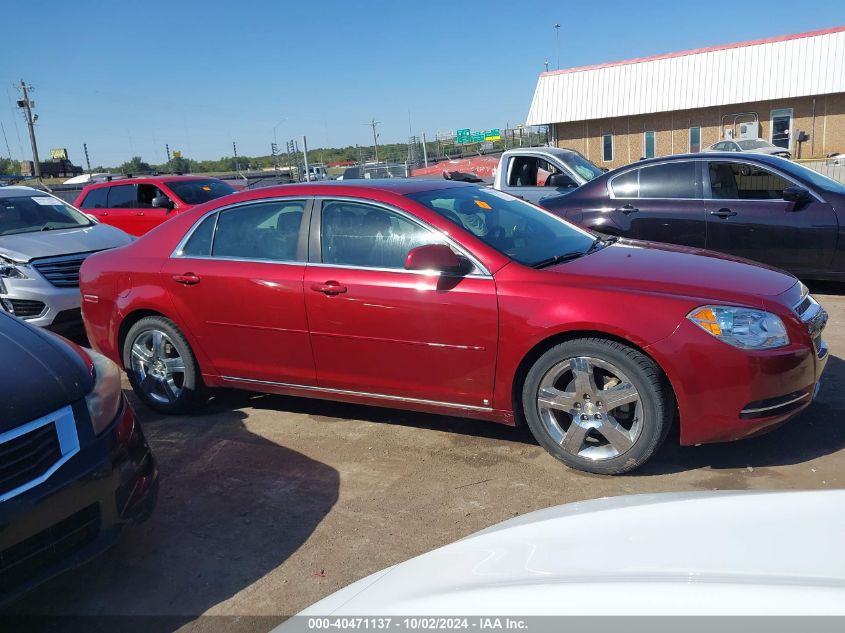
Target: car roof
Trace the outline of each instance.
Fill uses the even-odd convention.
[[[151,176],[135,176],[127,178],[116,178],[109,180],[87,184],[86,188],[90,189],[99,188],[107,186],[151,182],[159,182],[164,183],[184,181],[205,180],[222,180],[214,176],[194,175],[159,175]]]
[[[293,186],[304,189],[313,189],[317,190],[352,187],[367,190],[376,190],[395,193],[401,195],[438,190],[455,187],[473,186],[473,184],[459,181],[452,181],[434,177],[430,178],[420,177],[414,178],[359,179],[336,181],[324,181],[316,183],[294,183],[290,185],[282,185],[282,187]]]
[[[707,152],[676,154],[667,156],[657,157],[639,160],[617,168],[606,173],[603,177],[609,177],[619,172],[654,164],[694,159],[711,161],[716,160],[726,160],[746,162],[750,160],[766,163],[775,166],[781,166],[784,159],[772,155],[759,153],[741,153],[725,151],[709,151]]]

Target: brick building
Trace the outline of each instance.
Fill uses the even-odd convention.
[[[845,26],[823,30],[623,61],[542,73],[539,78],[527,120],[527,125],[548,125],[551,138],[560,146],[577,150],[600,166],[613,168],[647,157],[698,151],[728,137],[757,136],[789,149],[796,158],[822,157],[845,150]]]

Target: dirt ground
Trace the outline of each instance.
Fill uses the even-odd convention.
[[[169,615],[176,629],[201,614],[287,616],[359,578],[513,516],[556,504],[619,494],[727,489],[811,489],[845,487],[845,285],[814,286],[814,291],[831,316],[826,336],[832,352],[817,401],[790,424],[764,437],[730,444],[680,448],[675,433],[647,467],[626,476],[602,477],[571,471],[541,450],[526,431],[484,422],[301,399],[233,392],[221,393],[201,416],[186,418],[160,417],[133,400],[161,468],[161,498],[150,522],[125,532],[114,550],[86,566],[57,578],[13,607],[13,613],[80,615]]]

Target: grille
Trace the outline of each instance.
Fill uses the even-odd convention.
[[[53,285],[57,287],[78,287],[79,283],[79,271],[81,266],[84,261],[92,252],[70,255],[37,259],[32,264],[35,269],[40,273]]]
[[[23,318],[29,318],[38,316],[44,313],[45,305],[42,301],[15,299],[3,299],[2,302],[4,309],[14,315]]]
[[[0,592],[7,591],[48,569],[96,539],[100,530],[100,510],[98,504],[92,504],[63,520],[11,547],[0,551]]]
[[[62,454],[55,423],[48,423],[31,431],[0,444],[0,495],[7,493],[41,476],[62,458]]]

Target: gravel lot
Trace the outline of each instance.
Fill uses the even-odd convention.
[[[665,491],[732,489],[811,489],[845,487],[845,285],[817,284],[812,290],[831,315],[826,335],[832,354],[817,401],[798,419],[767,436],[732,444],[679,448],[676,433],[645,468],[628,476],[598,477],[569,470],[546,454],[525,431],[483,422],[300,399],[233,392],[222,393],[200,417],[182,418],[160,417],[133,400],[161,467],[161,496],[156,513],[148,523],[124,533],[117,547],[93,563],[58,578],[13,607],[15,614],[110,615],[149,614],[175,616],[160,628],[174,629],[201,614],[276,617],[251,621],[250,630],[267,630],[282,615],[289,615],[362,576],[454,540],[509,517],[557,504],[604,496]]]

